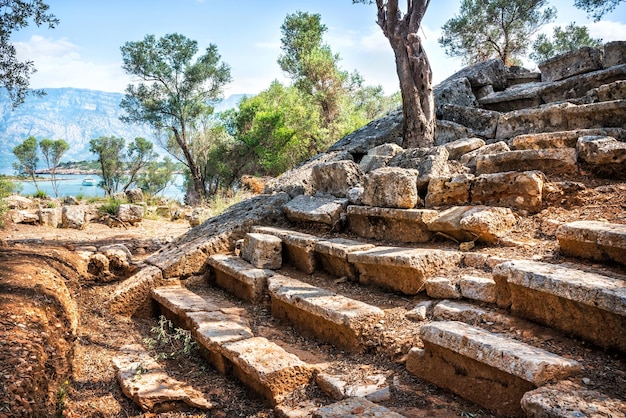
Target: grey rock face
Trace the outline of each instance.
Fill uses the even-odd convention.
[[[588,47],[584,47],[574,51],[565,53],[559,55],[539,64],[539,68],[542,74],[542,81],[557,81],[565,79],[569,77],[602,69],[603,67],[603,57],[604,51],[596,48]]]
[[[352,161],[334,161],[316,165],[312,167],[313,186],[318,192],[331,194],[338,197],[346,197],[348,190],[362,183],[363,177],[363,173],[359,165]]]

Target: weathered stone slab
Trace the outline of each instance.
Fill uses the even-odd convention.
[[[587,97],[587,93],[596,88],[619,80],[623,80],[626,73],[626,64],[623,64],[609,68],[579,75],[560,81],[549,83],[542,83],[545,85],[541,92],[542,103],[549,103],[558,102],[566,100],[575,100]]]
[[[207,263],[212,267],[215,277],[215,281],[216,285],[227,290],[243,300],[257,302],[263,299],[267,285],[267,278],[271,277],[274,273],[272,270],[256,268],[238,256],[222,254],[216,254],[208,258]]]
[[[312,413],[312,418],[348,418],[352,417],[373,418],[402,418],[403,415],[396,413],[385,407],[360,397],[351,397],[336,403],[324,406],[318,409]]]
[[[596,221],[577,221],[562,225],[557,231],[557,237],[562,252],[566,255],[602,261],[611,260],[626,265],[626,225],[609,223]]]
[[[43,226],[47,226],[55,228],[60,224],[60,210],[57,208],[43,208],[38,210],[39,223]]]
[[[443,270],[457,266],[461,262],[462,256],[461,252],[429,249],[418,249],[395,247],[377,247],[370,250],[355,252],[348,254],[348,261],[356,266],[359,272],[359,282],[366,284],[370,283],[407,294],[416,294],[424,289],[424,282],[430,277],[437,275]]]
[[[460,282],[460,287],[461,293],[464,298],[490,303],[495,303],[496,297],[495,281],[491,278],[471,276],[463,276]]]
[[[128,316],[148,317],[153,316],[153,306],[151,294],[151,290],[156,287],[165,286],[180,285],[179,281],[175,279],[165,279],[160,269],[153,266],[143,268],[129,278],[124,281],[119,283],[108,300],[105,304],[105,308],[112,313]]]
[[[204,395],[187,384],[170,377],[162,367],[139,345],[130,345],[122,348],[124,355],[113,358],[113,362],[116,372],[116,377],[125,395],[131,399],[145,412],[157,413],[170,411],[181,404],[185,404],[191,407],[207,410],[212,409],[213,405]]]
[[[617,141],[615,138],[608,136],[585,136],[579,138],[577,145],[578,157],[582,163],[581,165],[583,169],[591,171],[594,175],[605,178],[622,179],[626,179],[626,142]]]
[[[387,143],[393,143],[400,146],[402,139],[402,130],[403,118],[402,109],[398,108],[388,113],[385,117],[372,121],[365,126],[345,136],[340,140],[329,148],[330,152],[346,151],[352,154],[365,154],[371,149],[379,145]]]
[[[349,202],[345,199],[334,199],[304,195],[300,195],[295,198],[285,205],[285,212],[289,220],[296,222],[317,222],[333,226],[339,221]]]
[[[606,128],[610,127],[619,128],[626,128],[626,100],[612,101],[578,105],[567,103],[562,103],[545,105],[535,109],[528,109],[510,112],[500,116],[496,135],[496,139],[506,139],[524,134],[573,130],[577,129]]]
[[[507,68],[507,78],[508,86],[512,86],[522,84],[526,84],[534,82],[541,82],[541,72],[532,71],[520,66],[511,66]]]
[[[324,270],[337,277],[346,277],[352,280],[356,280],[358,272],[354,266],[347,261],[347,255],[352,252],[365,250],[373,248],[374,245],[342,238],[333,238],[335,239],[319,240],[315,246],[315,251]]]
[[[220,310],[218,306],[193,292],[181,286],[166,286],[152,289],[151,294],[152,298],[161,306],[162,313],[169,319],[183,326],[187,329],[191,328],[191,324],[187,320],[187,314],[193,312],[208,312]]]
[[[469,204],[470,200],[470,189],[475,176],[468,174],[462,174],[451,178],[445,177],[433,178],[429,183],[425,200],[425,206],[429,208],[441,206],[458,205],[462,205]]]
[[[478,156],[496,154],[511,151],[507,144],[503,140],[495,143],[489,144],[483,147],[476,149],[461,156],[460,161],[463,165],[473,170],[477,169],[476,168],[476,163]]]
[[[283,260],[290,263],[307,274],[311,274],[315,271],[317,263],[315,252],[315,244],[320,239],[313,235],[281,228],[273,227],[253,227],[251,231],[260,233],[273,235],[281,239],[283,243]]]
[[[494,90],[504,90],[507,86],[507,70],[502,60],[498,59],[492,59],[466,67],[449,77],[444,82],[458,78],[464,77],[468,79],[473,89],[488,85],[493,86]]]
[[[579,137],[590,136],[611,136],[620,139],[626,139],[626,131],[620,128],[600,128],[596,129],[584,129],[569,131],[551,132],[532,134],[527,134],[516,136],[510,140],[510,145],[513,150],[532,149],[565,148],[576,148]]]
[[[580,270],[545,263],[521,260],[504,262],[493,269],[493,277],[496,282],[496,303],[502,307],[509,307],[515,314],[576,335],[607,348],[615,348],[626,352],[626,281]]]
[[[539,68],[542,75],[542,81],[546,82],[557,81],[580,74],[602,69],[603,67],[603,51],[599,49],[590,47],[584,47],[577,50],[561,54],[539,64]]]
[[[449,160],[458,160],[462,155],[480,148],[486,145],[484,140],[476,137],[466,138],[461,139],[445,144],[444,146],[448,151],[449,154],[448,157]]]
[[[535,213],[541,210],[542,206],[542,197],[544,181],[543,175],[539,172],[533,171],[527,172],[515,172],[488,174],[479,175],[473,182],[472,189],[471,203],[477,205],[498,206],[507,207],[525,210],[531,213]]]
[[[393,143],[386,144],[383,144],[373,148],[361,159],[359,165],[363,173],[368,173],[379,168],[385,167],[386,165],[395,155],[403,150],[403,148]]]
[[[257,233],[248,233],[244,238],[241,253],[241,257],[257,268],[264,269],[280,269],[282,265],[282,240],[276,236],[272,235]]]
[[[120,204],[116,210],[116,216],[120,221],[129,223],[133,225],[142,221],[144,214],[144,207],[139,205],[131,204]]]
[[[612,83],[606,84],[596,88],[591,91],[588,95],[599,101],[611,101],[615,100],[626,99],[626,80],[620,80]]]
[[[473,325],[479,326],[483,323],[489,322],[501,324],[509,326],[512,321],[511,317],[476,306],[465,302],[444,300],[438,303],[433,307],[432,312],[433,320],[442,321],[458,321]]]
[[[432,298],[437,299],[460,299],[462,296],[458,286],[449,279],[444,277],[431,277],[425,281],[425,286],[427,295]]]
[[[490,155],[481,155],[476,158],[476,175],[512,171],[527,171],[536,170],[541,171],[546,174],[569,174],[576,173],[578,169],[577,164],[577,156],[575,148],[557,148],[553,149],[529,150],[521,150],[511,151]]]
[[[441,118],[445,120],[449,120],[460,124],[468,128],[477,136],[490,139],[495,137],[498,120],[500,116],[500,112],[474,107],[461,106],[452,104],[447,104],[441,107]]]
[[[361,198],[363,204],[369,206],[411,209],[418,205],[421,201],[418,194],[417,185],[418,171],[413,169],[406,169],[395,167],[384,167],[371,172],[365,177],[363,194]]]
[[[85,210],[84,206],[78,205],[80,206],[63,206],[61,214],[61,223],[63,228],[82,229],[85,224]]]
[[[435,104],[436,108],[437,118],[442,120],[441,110],[444,105],[449,104],[471,107],[477,107],[478,103],[472,89],[472,87],[469,81],[466,77],[460,77],[445,81],[434,87],[433,91]]]
[[[626,41],[612,41],[614,42],[609,42],[604,45],[604,67],[607,68],[623,64],[626,64]]]
[[[439,232],[446,236],[451,237],[461,242],[472,241],[479,241],[489,243],[494,243],[504,236],[517,224],[517,220],[510,209],[499,207],[475,206],[459,206],[443,211],[436,217],[427,222],[428,229],[433,232]]]
[[[437,216],[437,212],[433,210],[419,209],[397,209],[361,206],[348,206],[347,213],[349,230],[359,236],[365,238],[371,238],[379,240],[388,240],[402,242],[425,242],[429,241],[432,235],[428,229],[427,222],[431,219]]]
[[[435,145],[438,146],[444,145],[447,143],[472,136],[473,134],[469,129],[457,123],[451,121],[443,120],[436,120],[437,125],[435,131]]]
[[[224,355],[233,365],[233,373],[247,386],[267,399],[273,406],[282,402],[287,395],[309,382],[313,375],[313,368],[294,355],[287,352],[279,346],[262,337],[255,337],[222,345]]]
[[[303,282],[283,276],[277,275],[268,280],[268,287],[272,300],[272,315],[290,320],[293,325],[318,339],[346,349],[352,351],[360,351],[365,348],[364,343],[376,324],[384,317],[384,312],[378,308],[359,301],[342,296],[327,290],[318,288]]]
[[[521,406],[527,417],[532,418],[569,418],[574,416],[587,417],[626,417],[626,401],[612,398],[598,391],[580,386],[568,380],[560,382],[542,387],[526,393],[521,400]]]
[[[486,109],[501,112],[508,112],[523,109],[539,107],[542,103],[541,98],[541,93],[545,87],[544,83],[533,82],[535,83],[522,84],[509,88],[501,92],[495,92],[484,97],[479,100],[480,104]]]
[[[339,197],[346,197],[347,191],[356,185],[362,183],[363,179],[363,173],[358,165],[353,161],[344,160],[340,161],[334,161],[318,164],[312,167],[313,188],[319,192],[330,194]]]
[[[420,334],[425,349],[412,349],[409,353],[406,365],[410,373],[434,383],[501,415],[521,415],[520,401],[524,393],[548,382],[562,379],[580,371],[580,367],[577,362],[505,337],[500,336],[460,322],[448,321],[431,323],[421,327]]]
[[[225,374],[229,372],[231,366],[223,354],[222,346],[229,343],[250,338],[254,336],[248,324],[244,323],[241,319],[218,311],[209,312],[203,311],[191,312],[187,314],[188,320],[191,325],[192,333],[193,337],[204,350],[203,354],[216,369],[220,373]]]
[[[316,376],[316,382],[320,389],[333,399],[338,400],[353,397],[365,398],[374,402],[381,402],[390,399],[390,389],[387,383],[387,377],[383,374],[374,374],[362,376],[341,375],[333,374],[321,373]]]
[[[431,148],[418,148],[408,149],[397,154],[388,164],[389,167],[398,167],[408,169],[416,169],[419,173],[417,179],[417,188],[426,187],[431,178],[438,177],[444,177],[450,175],[450,168],[448,164],[448,160],[449,154],[447,149],[442,146]]]
[[[153,255],[146,259],[147,263],[158,266],[163,272],[164,277],[185,277],[202,274],[207,267],[206,261],[208,256],[219,253],[225,253],[233,249],[233,243],[245,235],[253,225],[284,221],[283,205],[291,199],[287,193],[278,193],[273,195],[260,195],[233,205],[220,215],[209,219],[199,226],[192,229],[184,235],[173,241]]]

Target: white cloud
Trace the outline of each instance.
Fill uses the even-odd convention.
[[[592,22],[587,24],[589,31],[591,37],[596,38],[601,38],[604,43],[614,41],[622,40],[626,40],[626,24],[621,22],[616,22],[605,20],[606,21]]]
[[[359,44],[363,48],[368,51],[373,51],[386,52],[390,50],[390,46],[388,41],[382,32],[380,27],[376,25],[371,25],[369,29],[368,33],[360,39]]]
[[[126,86],[131,80],[129,76],[125,74],[121,67],[121,62],[102,63],[96,63],[85,60],[81,57],[80,48],[65,38],[58,39],[46,38],[34,34],[27,42],[19,42],[15,44],[19,60],[33,60],[37,71],[31,77],[31,88],[40,88],[74,87],[112,92],[123,92]]]

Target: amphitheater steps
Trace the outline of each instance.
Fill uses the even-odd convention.
[[[612,261],[626,266],[626,225],[595,221],[578,221],[562,225],[557,231],[557,237],[561,251],[564,255],[599,261]]]
[[[415,348],[410,351],[407,360],[407,370],[416,376],[432,382],[441,387],[446,388],[501,415],[522,415],[520,400],[525,393],[548,382],[557,381],[580,372],[580,366],[576,361],[567,359],[541,349],[460,322],[450,321],[428,323],[421,327],[420,334],[424,348]]]

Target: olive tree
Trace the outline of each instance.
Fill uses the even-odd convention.
[[[34,136],[30,136],[21,143],[13,148],[13,153],[19,161],[13,164],[14,169],[21,175],[25,175],[30,177],[34,183],[37,190],[39,190],[36,179],[35,173],[39,159],[37,154],[38,144],[37,140]]]
[[[30,75],[36,71],[32,61],[21,61],[17,59],[16,50],[10,39],[13,32],[28,26],[31,21],[38,26],[45,24],[50,28],[54,28],[60,21],[52,14],[48,13],[49,6],[41,0],[0,0],[0,84],[7,92],[14,108],[23,103],[29,91]],[[44,94],[40,89],[33,92],[39,95]]]
[[[614,10],[623,0],[575,0],[574,6],[578,8],[585,11],[597,21],[599,21],[605,14],[610,12]]]
[[[61,139],[55,141],[46,138],[41,140],[39,146],[44,157],[51,176],[51,183],[56,197],[58,197],[58,183],[56,177],[56,170],[64,154],[69,150],[69,146],[65,140]]]
[[[377,7],[377,22],[391,46],[394,52],[402,99],[404,120],[403,129],[403,147],[408,148],[433,146],[435,133],[435,116],[431,66],[418,33],[423,18],[431,0],[422,0],[408,1],[406,11],[401,11],[397,0],[353,0],[353,3],[375,3]]]
[[[159,39],[152,35],[147,35],[142,41],[128,42],[121,47],[123,62],[123,69],[129,74],[137,77],[141,80],[137,85],[129,84],[120,106],[127,112],[121,119],[126,122],[148,124],[159,133],[167,138],[164,142],[169,152],[189,169],[192,180],[194,198],[206,198],[208,194],[203,173],[193,152],[193,133],[197,123],[213,111],[210,103],[220,98],[223,86],[231,80],[229,66],[221,62],[216,46],[212,43],[201,56],[197,56],[198,48],[197,42],[179,34],[169,34]]]
[[[538,64],[562,53],[573,51],[582,47],[600,47],[602,44],[602,39],[596,38],[592,38],[589,34],[587,27],[583,26],[578,26],[573,23],[571,23],[564,28],[558,26],[554,28],[553,36],[550,40],[546,34],[539,34],[533,43],[533,51],[529,57]]]
[[[556,9],[547,7],[548,0],[462,0],[459,14],[446,22],[442,28],[443,34],[439,41],[449,56],[460,57],[468,64],[480,62],[492,58],[499,58],[507,65],[513,65],[519,58],[524,56],[530,43],[531,37],[545,24],[553,20],[556,15]]]

